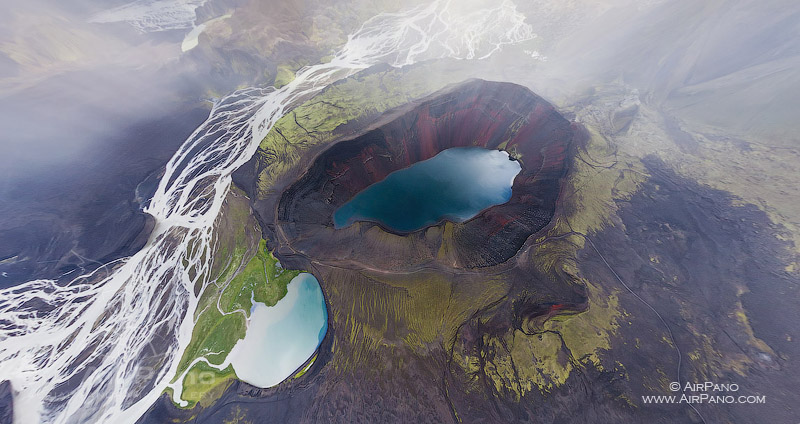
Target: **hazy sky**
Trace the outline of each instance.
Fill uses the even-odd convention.
[[[0,168],[6,176],[34,172],[42,167],[65,166],[95,150],[105,148],[104,141],[137,122],[165,112],[165,103],[173,100],[191,77],[178,67],[180,38],[162,40],[141,34],[127,24],[97,24],[87,22],[100,8],[96,2],[35,1],[10,2],[0,18],[0,118]],[[103,1],[104,8],[114,4]]]
[[[647,98],[725,125],[739,125],[740,130],[777,124],[797,128],[785,105],[800,86],[800,8],[796,1],[671,0],[667,1],[593,0],[578,1],[533,0],[516,2],[537,35],[537,48],[548,59],[537,67],[537,72],[563,79],[563,86],[593,85],[618,76],[641,90]],[[139,0],[135,1],[57,0],[0,0],[4,12],[0,18],[0,125],[6,129],[0,139],[5,171],[23,161],[50,163],[60,158],[67,159],[97,146],[92,142],[160,104],[165,94],[191,76],[177,67],[181,35],[161,38],[140,33],[172,25],[163,15],[178,19],[203,0]],[[128,23],[98,24],[89,21],[124,20]],[[720,102],[727,102],[729,106],[715,114]],[[167,72],[158,72],[166,66],[174,66]],[[730,108],[732,102],[742,106]]]

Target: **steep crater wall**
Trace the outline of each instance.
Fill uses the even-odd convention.
[[[384,115],[379,121],[360,134],[334,144],[315,158],[305,173],[284,191],[277,206],[276,229],[282,245],[295,254],[300,253],[317,260],[351,260],[367,264],[379,264],[389,268],[402,268],[434,260],[450,266],[472,268],[499,264],[513,257],[528,237],[545,227],[554,215],[562,180],[567,173],[569,153],[575,133],[570,123],[548,103],[525,88],[514,84],[473,80],[451,87],[424,100]],[[332,217],[335,210],[369,185],[382,180],[390,173],[431,157],[448,148],[474,146],[507,151],[521,162],[522,169],[513,182],[511,199],[506,203],[489,208],[464,223],[445,222],[410,233],[399,233],[372,222],[358,222],[344,229],[334,229]]]

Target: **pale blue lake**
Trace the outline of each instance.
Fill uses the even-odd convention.
[[[252,309],[245,338],[239,341],[230,352],[229,359],[238,377],[242,380],[255,386],[263,388],[275,386],[290,376],[309,359],[313,356],[326,334],[328,317],[323,294],[317,279],[309,273],[301,273],[288,284],[286,296],[271,307],[256,302]]]

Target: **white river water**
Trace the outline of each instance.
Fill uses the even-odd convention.
[[[196,278],[210,274],[213,224],[229,187],[231,173],[249,159],[274,123],[294,105],[338,80],[380,62],[401,66],[432,58],[482,59],[506,45],[534,38],[532,30],[511,1],[437,1],[405,12],[377,15],[363,24],[330,62],[300,69],[295,80],[282,88],[251,88],[238,91],[218,101],[205,121],[173,156],[147,210],[158,222],[149,243],[133,256],[110,263],[61,287],[51,280],[38,280],[0,291],[0,380],[10,380],[14,390],[15,423],[51,422],[56,423],[134,423],[170,384],[182,352],[190,340],[197,301],[188,269],[194,265]]]

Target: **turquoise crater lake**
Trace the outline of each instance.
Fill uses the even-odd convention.
[[[369,186],[335,211],[333,217],[335,228],[345,228],[358,221],[369,221],[379,223],[391,230],[402,232],[411,232],[435,224],[444,219],[456,222],[463,222],[475,216],[486,208],[507,202],[511,197],[513,180],[521,169],[519,162],[511,159],[506,152],[475,147],[459,147],[445,150],[433,157],[392,173],[383,180]]]

